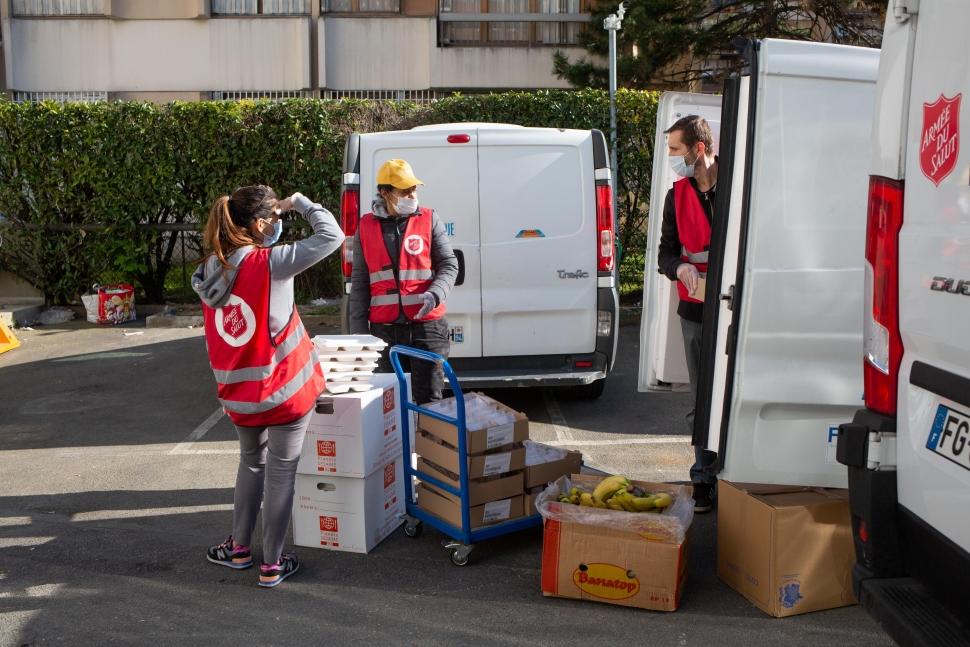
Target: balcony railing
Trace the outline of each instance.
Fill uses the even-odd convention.
[[[213,15],[310,15],[310,0],[212,0],[211,7]]]
[[[105,0],[13,0],[12,7],[13,16],[61,16],[84,15],[105,15]]]
[[[482,0],[440,0],[438,21],[439,25],[439,41],[441,45],[578,45],[578,35],[592,16],[587,12],[585,0]]]

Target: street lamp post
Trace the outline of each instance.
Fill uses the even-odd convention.
[[[621,26],[622,21],[625,11],[624,3],[621,2],[616,13],[611,14],[604,19],[603,27],[608,31],[609,43],[609,78],[610,116],[611,168],[613,180],[614,195],[613,200],[613,218],[615,223],[616,219],[618,179],[617,148],[616,103],[615,99],[617,87],[617,72],[616,35]]]

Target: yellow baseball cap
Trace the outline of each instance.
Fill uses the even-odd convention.
[[[399,189],[407,189],[413,186],[425,184],[415,176],[411,167],[405,160],[399,159],[391,159],[381,165],[377,172],[377,184],[380,185],[384,184],[393,186]]]

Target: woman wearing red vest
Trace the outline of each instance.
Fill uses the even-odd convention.
[[[450,346],[448,322],[445,318],[445,302],[458,276],[458,264],[445,228],[431,208],[419,207],[416,187],[422,184],[405,160],[394,159],[384,163],[377,171],[378,193],[372,204],[372,211],[362,217],[354,240],[352,282],[350,298],[350,333],[355,334],[373,334],[390,344],[382,353],[378,370],[390,372],[388,353],[390,345],[403,344],[434,352],[447,357]],[[424,361],[410,363],[414,401],[421,404],[442,398],[443,378],[442,367]]]
[[[704,297],[699,290],[699,279],[706,275],[717,177],[717,161],[713,153],[713,137],[708,123],[701,116],[689,115],[678,120],[666,131],[671,167],[680,177],[668,193],[664,208],[658,257],[659,270],[677,284],[680,301],[677,312],[680,316],[692,397],[691,411],[687,415],[688,426],[693,433],[694,413],[701,360],[701,350]],[[695,462],[689,471],[694,489],[695,512],[707,512],[712,509],[716,480],[716,454],[706,449],[700,439],[694,438]]]
[[[296,555],[282,553],[294,495],[295,474],[312,408],[325,384],[314,347],[294,305],[293,277],[337,250],[345,237],[331,214],[299,193],[280,201],[269,186],[247,186],[217,200],[211,209],[203,234],[207,257],[194,274],[191,283],[203,302],[206,344],[221,406],[236,426],[241,452],[235,488],[233,530],[227,541],[207,549],[208,561],[235,569],[246,569],[254,564],[249,545],[261,506],[263,553],[258,585],[273,587],[300,568]],[[312,225],[313,235],[297,242],[273,247],[282,230],[281,214],[296,209]]]

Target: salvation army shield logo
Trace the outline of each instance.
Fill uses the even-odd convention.
[[[923,103],[923,124],[920,142],[920,167],[925,176],[938,186],[955,168],[959,152],[959,122],[962,93],[958,93],[954,98],[950,99],[942,95],[932,104]]]
[[[236,295],[231,295],[225,306],[216,309],[215,314],[216,329],[221,338],[230,346],[239,347],[249,342],[254,335],[256,326],[255,316],[250,306]]]
[[[424,239],[419,235],[409,235],[405,240],[404,247],[407,252],[412,255],[420,255],[424,249]]]

